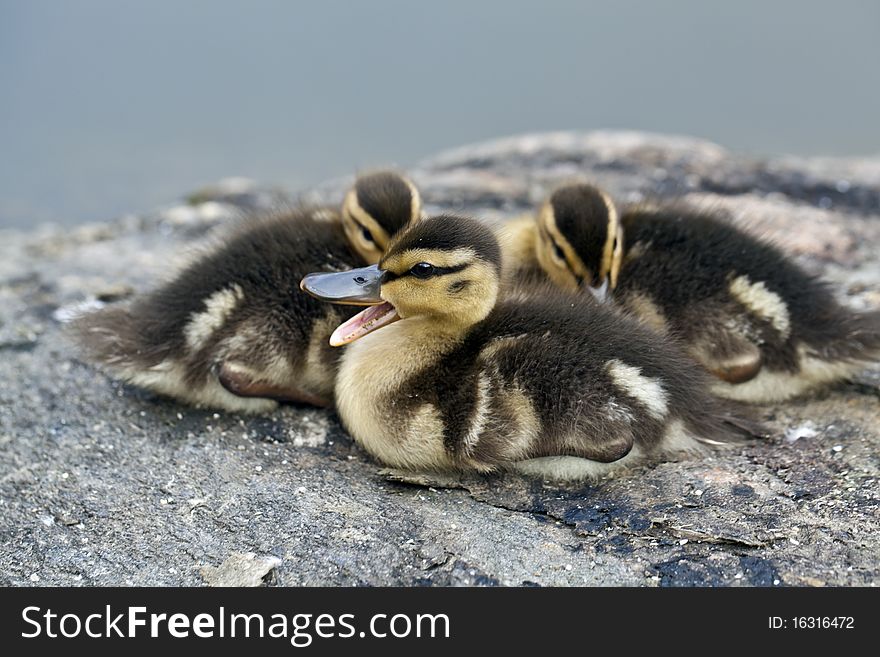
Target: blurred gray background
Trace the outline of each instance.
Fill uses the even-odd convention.
[[[526,131],[619,128],[672,132],[704,137],[741,152],[847,155],[880,154],[880,4],[877,0],[712,2],[703,0],[598,2],[470,0],[419,2],[396,0],[300,2],[248,1],[0,0],[0,227],[27,226],[46,221],[74,224],[150,209],[222,177],[240,175],[293,190],[361,168],[392,164],[406,166],[447,147]]]

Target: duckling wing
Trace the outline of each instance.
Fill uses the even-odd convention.
[[[624,307],[642,322],[653,329],[675,338],[684,345],[688,353],[709,372],[723,381],[734,384],[746,382],[756,377],[764,364],[763,353],[759,345],[774,337],[773,331],[768,331],[767,323],[750,315],[747,310],[728,300],[704,299],[700,302],[683,300],[673,304],[668,299],[662,304],[647,290],[636,289],[625,292],[622,296]]]

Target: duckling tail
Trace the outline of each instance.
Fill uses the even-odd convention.
[[[880,310],[863,313],[849,313],[838,325],[837,332],[821,344],[811,345],[811,349],[819,359],[832,363],[838,362],[845,363],[863,364],[873,361],[880,360]]]
[[[68,332],[87,360],[119,370],[148,367],[162,361],[162,355],[151,349],[130,309],[121,307],[109,307],[75,318],[67,327]]]
[[[739,445],[750,439],[764,439],[770,437],[772,433],[769,429],[757,416],[754,407],[739,402],[717,399],[713,405],[712,412],[693,419],[688,423],[691,431],[698,443],[711,448]]]
[[[734,441],[751,438],[764,439],[769,438],[772,434],[769,428],[755,416],[754,408],[741,403],[727,404],[726,410],[721,413],[720,417],[728,433],[733,436]]]

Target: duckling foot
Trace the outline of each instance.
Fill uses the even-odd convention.
[[[735,339],[729,335],[724,337],[726,343],[732,343],[737,348],[731,349],[729,344],[727,349],[699,349],[692,351],[692,355],[714,376],[730,384],[740,384],[754,379],[761,370],[763,363],[762,355],[758,347],[739,338]]]
[[[756,359],[732,361],[719,363],[710,370],[712,374],[724,381],[733,384],[743,383],[752,379],[757,375],[761,368],[762,364],[760,358]]]
[[[257,397],[271,399],[276,401],[311,405],[319,407],[330,407],[330,401],[318,395],[293,387],[286,387],[255,379],[247,372],[232,364],[224,362],[218,367],[217,374],[219,382],[228,392],[241,397]]]

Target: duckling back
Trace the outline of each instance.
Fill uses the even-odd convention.
[[[530,402],[542,429],[521,456],[528,462],[515,467],[558,477],[572,469],[578,476],[603,474],[637,461],[704,452],[710,447],[735,442],[752,433],[760,433],[760,428],[741,407],[723,402],[708,393],[708,378],[676,344],[664,339],[641,324],[590,299],[558,293],[536,287],[528,301],[502,302],[488,323],[475,332],[474,341],[490,345],[482,357],[491,356],[491,370],[508,383],[512,381]]]
[[[850,376],[880,355],[880,313],[857,313],[839,304],[825,283],[803,271],[774,246],[748,235],[711,213],[684,207],[669,206],[647,210],[634,209],[622,215],[626,251],[615,298],[654,325],[683,339],[692,355],[722,380],[713,386],[717,394],[745,401],[773,401],[795,396],[818,385]]]

